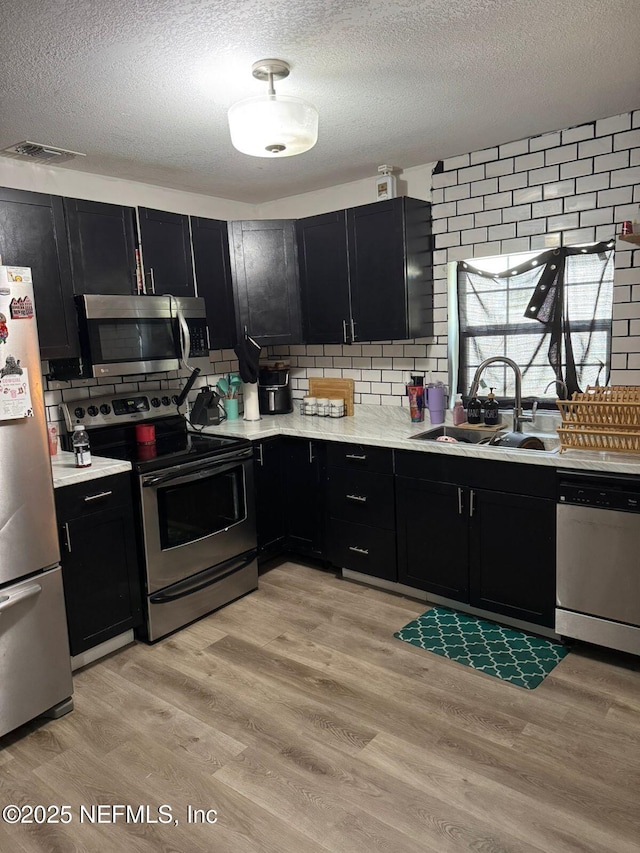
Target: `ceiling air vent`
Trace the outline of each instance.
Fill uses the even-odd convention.
[[[48,163],[52,165],[57,165],[67,161],[76,157],[82,157],[87,156],[81,153],[32,142],[28,141],[23,141],[0,151],[1,155],[15,159],[41,163]]]

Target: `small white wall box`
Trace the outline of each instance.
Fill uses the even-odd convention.
[[[376,200],[381,200],[392,199],[396,197],[396,178],[392,175],[393,167],[386,165],[382,165],[377,168],[380,175],[376,180]]]

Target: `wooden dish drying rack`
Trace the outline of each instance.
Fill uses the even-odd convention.
[[[640,386],[588,386],[585,393],[574,392],[571,400],[556,400],[556,404],[562,415],[562,425],[557,429],[561,444],[560,452],[569,449],[578,449],[615,452],[640,453]]]

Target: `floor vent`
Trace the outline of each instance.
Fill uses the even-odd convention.
[[[28,141],[23,141],[0,151],[0,155],[20,160],[28,160],[32,162],[45,163],[52,165],[56,165],[70,160],[76,157],[83,157],[87,155],[81,153],[32,142]]]

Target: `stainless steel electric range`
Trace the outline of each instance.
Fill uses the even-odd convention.
[[[62,405],[67,431],[65,449],[71,449],[71,433],[75,424],[83,423],[90,434],[92,454],[131,462],[137,504],[139,540],[146,608],[146,620],[143,638],[153,642],[204,615],[257,588],[256,529],[253,487],[252,449],[248,439],[207,436],[187,429],[186,421],[176,407],[179,389],[98,397]]]

